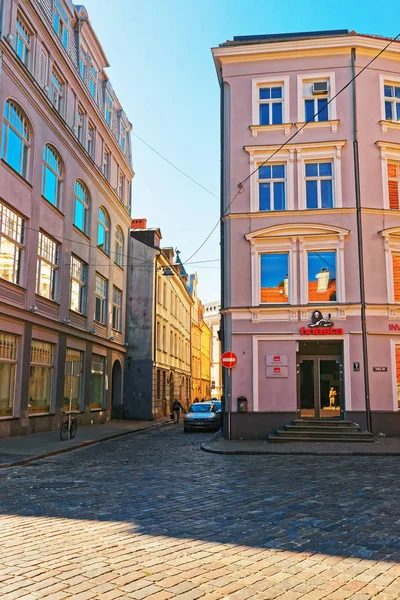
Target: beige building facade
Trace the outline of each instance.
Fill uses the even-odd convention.
[[[204,321],[212,332],[211,351],[211,396],[220,399],[222,396],[222,376],[221,353],[220,331],[221,321],[221,316],[220,311],[221,307],[219,302],[215,301],[216,302],[208,302],[204,304]]]
[[[0,175],[0,437],[54,429],[59,425],[63,410],[76,410],[83,422],[103,422],[122,410],[122,375],[125,361],[126,237],[130,221],[130,185],[132,176],[130,137],[131,126],[112,88],[105,70],[109,64],[84,8],[62,0],[36,2],[4,0],[4,19],[0,23],[0,47],[2,58],[0,74],[0,105],[2,112]]]
[[[211,372],[210,365],[212,332],[204,321],[204,307],[197,293],[198,278],[197,273],[189,275],[189,290],[192,296],[193,300],[191,319],[192,342],[191,345],[192,367],[192,402],[211,399]]]

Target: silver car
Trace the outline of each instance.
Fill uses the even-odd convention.
[[[217,408],[212,401],[192,404],[184,418],[184,432],[188,432],[195,429],[206,429],[216,431],[219,429],[221,424],[220,419],[220,415]]]

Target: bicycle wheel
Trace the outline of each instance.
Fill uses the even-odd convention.
[[[62,423],[60,430],[60,437],[62,441],[64,441],[68,440],[68,421],[66,421]]]
[[[75,437],[77,430],[77,422],[78,421],[74,420],[71,422],[70,435],[70,439],[72,439]]]

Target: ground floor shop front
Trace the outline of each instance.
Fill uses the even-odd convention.
[[[373,433],[400,436],[400,335],[390,331],[369,331],[367,338],[368,358],[367,383],[364,370],[362,335],[360,330],[346,332],[345,328],[327,327],[319,330],[302,327],[294,334],[267,334],[247,335],[240,333],[232,336],[232,348],[238,358],[237,366],[226,377],[228,395],[225,433],[230,433],[232,439],[264,438],[271,432],[295,419],[352,420],[367,430],[369,410]],[[366,399],[369,391],[369,407]]]
[[[102,423],[112,418],[122,417],[124,351],[105,344],[102,340],[73,331],[66,327],[57,331],[37,323],[2,317],[0,327],[0,438],[58,429],[62,420],[64,411],[73,411],[79,414],[79,419],[82,424]]]

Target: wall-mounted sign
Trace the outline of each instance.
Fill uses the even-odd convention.
[[[353,362],[353,371],[358,372],[360,371],[360,363],[358,362]]]
[[[389,331],[400,331],[400,325],[398,324],[389,324]]]
[[[288,364],[288,355],[275,354],[273,355],[266,355],[266,365],[269,366],[278,365],[282,365],[287,366]]]
[[[288,376],[288,367],[286,366],[267,366],[266,369],[266,377],[269,378],[287,378]]]
[[[329,314],[327,319],[324,318],[320,310],[315,310],[312,314],[311,318],[311,322],[307,328],[303,327],[299,330],[301,335],[342,335],[344,332],[342,328],[335,328],[332,320],[331,319],[331,314]]]
[[[373,367],[373,371],[376,372],[387,372],[387,367]]]
[[[300,334],[303,335],[343,335],[344,331],[342,328],[328,327],[330,328],[320,328],[312,329],[303,327],[301,328],[300,329]]]

